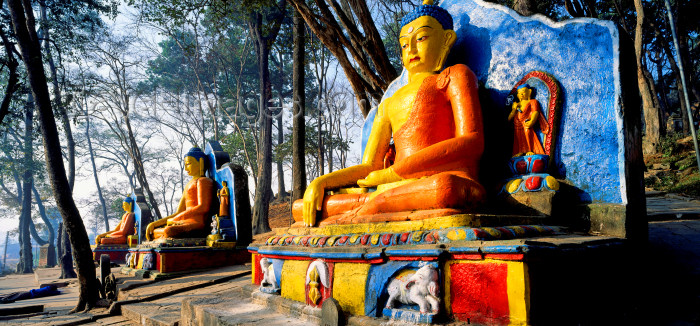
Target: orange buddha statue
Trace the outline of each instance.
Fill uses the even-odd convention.
[[[132,197],[126,197],[123,202],[122,207],[125,212],[122,216],[121,220],[114,230],[98,235],[95,239],[96,245],[105,244],[103,245],[112,244],[127,244],[127,236],[135,234],[135,214],[133,213],[134,201]]]
[[[545,134],[549,132],[547,122],[542,112],[538,101],[531,98],[532,90],[528,84],[523,84],[517,88],[517,95],[518,101],[513,103],[508,119],[513,122],[514,129],[513,156],[518,156],[536,154],[547,154],[544,149],[535,131],[538,124],[541,131]]]
[[[169,216],[153,222],[148,225],[146,231],[146,236],[148,240],[163,238],[205,237],[207,233],[210,222],[211,215],[210,211],[214,194],[214,181],[204,175],[205,161],[206,157],[203,151],[197,147],[193,147],[185,156],[185,171],[193,178],[185,185],[182,197],[175,213]]]
[[[452,29],[452,18],[448,12],[428,1],[402,19],[400,35],[402,62],[408,73],[408,83],[379,104],[361,164],[343,169],[318,177],[309,184],[303,198],[294,203],[293,214],[297,226],[316,226],[318,216],[322,225],[412,220],[456,214],[473,207],[484,199],[485,191],[478,179],[479,163],[484,147],[482,119],[476,76],[467,66],[460,64],[441,70],[450,49],[456,40],[456,34]],[[385,157],[389,151],[392,136],[395,148],[394,164],[384,167]],[[349,186],[361,188],[337,191],[340,193],[327,196],[326,192]],[[366,191],[376,188],[374,192]]]

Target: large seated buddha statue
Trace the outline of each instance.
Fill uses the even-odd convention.
[[[320,176],[310,183],[302,199],[294,202],[293,215],[297,226],[307,226],[412,220],[456,214],[472,208],[484,199],[486,192],[478,180],[479,163],[484,147],[482,117],[478,96],[476,76],[467,66],[460,64],[442,69],[450,49],[457,39],[449,12],[427,1],[402,19],[400,35],[402,62],[408,73],[408,83],[379,104],[361,164]],[[385,158],[390,151],[392,138],[395,154],[393,165],[384,164]],[[356,189],[340,189],[360,186]]]
[[[130,197],[126,197],[122,203],[122,207],[125,212],[122,216],[120,223],[116,226],[114,230],[98,235],[95,239],[97,245],[103,244],[103,245],[126,244],[128,236],[135,234],[135,224],[134,203],[134,199]]]
[[[204,175],[205,164],[206,157],[203,151],[197,147],[193,147],[185,156],[185,171],[193,178],[185,185],[182,197],[174,214],[148,224],[146,231],[146,236],[148,240],[152,240],[162,238],[173,238],[206,237],[210,223],[212,202],[214,195],[214,181]]]

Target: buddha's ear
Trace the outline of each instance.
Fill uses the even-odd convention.
[[[445,30],[445,32],[444,39],[445,37],[444,45],[445,47],[450,48],[455,44],[457,38],[456,33],[454,30],[448,29],[450,30]]]
[[[435,67],[434,71],[440,71],[443,67],[446,61],[446,58],[448,55],[452,46],[456,43],[456,33],[452,30],[444,30],[444,43],[441,49],[440,57]]]
[[[205,175],[204,170],[205,166],[204,165],[204,159],[202,156],[200,159],[199,157],[200,172],[200,176],[204,176]]]

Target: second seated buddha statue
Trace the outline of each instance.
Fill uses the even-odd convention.
[[[147,226],[146,235],[148,240],[152,240],[162,238],[169,238],[206,237],[210,223],[212,203],[213,198],[215,194],[214,189],[214,181],[204,175],[205,161],[206,157],[203,151],[197,147],[193,147],[185,156],[185,170],[192,178],[184,187],[183,195],[174,214],[151,223]]]
[[[478,180],[479,164],[484,148],[482,115],[479,101],[476,75],[466,66],[459,64],[442,69],[449,52],[456,39],[451,15],[443,8],[434,5],[428,0],[401,20],[400,39],[402,63],[408,73],[408,83],[379,104],[361,164],[343,169],[318,177],[309,184],[303,198],[294,203],[293,214],[297,226],[307,226],[412,220],[456,214],[475,207],[485,198],[485,190]],[[389,150],[392,137],[395,147],[394,165],[384,167],[384,158]],[[362,189],[354,192],[329,195],[328,191],[358,186]],[[363,189],[377,190],[372,192],[362,191]]]

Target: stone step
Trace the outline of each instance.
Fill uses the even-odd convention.
[[[318,314],[311,315],[301,310],[314,310],[301,303],[279,297],[261,293],[257,294],[268,296],[272,299],[278,298],[275,303],[267,304],[258,298],[251,297],[251,292],[258,287],[251,286],[249,278],[248,283],[227,291],[220,294],[197,298],[189,298],[183,301],[181,326],[208,325],[220,325],[218,326],[263,324],[272,325],[320,325],[320,308]]]
[[[186,299],[213,296],[218,297],[234,288],[250,283],[250,277],[247,273],[242,276],[225,282],[212,284],[210,283],[204,283],[200,280],[180,283],[180,288],[191,288],[190,290],[177,292],[173,290],[173,284],[166,284],[162,286],[149,285],[154,288],[144,292],[161,291],[171,291],[166,293],[170,295],[151,296],[152,300],[122,304],[120,308],[122,316],[137,324],[151,326],[174,326],[180,324],[181,316],[182,301]]]

